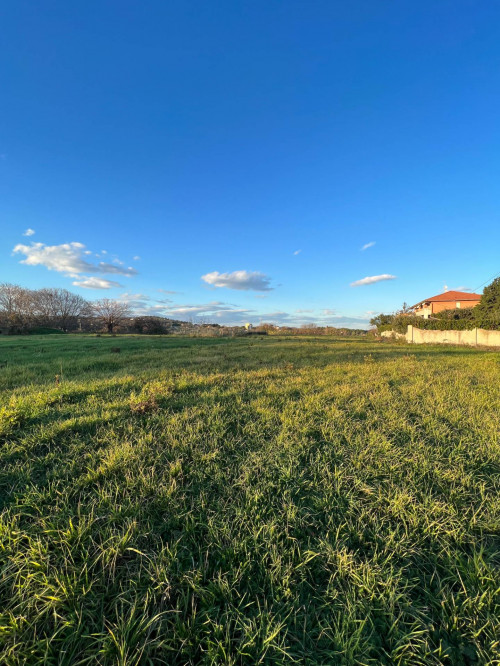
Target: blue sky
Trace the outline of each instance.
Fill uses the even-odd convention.
[[[90,298],[128,298],[138,311],[231,323],[262,320],[298,324],[308,321],[352,326],[365,325],[373,312],[389,311],[450,288],[476,288],[499,272],[500,210],[500,2],[455,0],[434,2],[262,0],[242,1],[15,1],[2,6],[0,145],[0,279],[30,287],[63,286]]]

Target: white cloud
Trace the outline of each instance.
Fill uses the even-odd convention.
[[[272,288],[270,285],[270,278],[264,274],[256,271],[239,270],[231,273],[220,273],[216,271],[203,275],[202,278],[205,282],[216,288],[227,288],[237,290],[270,291]]]
[[[295,256],[300,254],[303,251],[300,249],[295,251],[294,250],[293,255],[295,255]]]
[[[112,261],[114,264],[122,266],[124,265],[124,262],[118,259],[119,258],[114,258]]]
[[[13,252],[26,255],[20,263],[33,266],[40,265],[44,266],[50,270],[72,274],[77,274],[86,271],[89,265],[81,256],[83,250],[85,246],[77,241],[56,246],[47,246],[42,243],[33,243],[29,246],[21,244],[15,246]]]
[[[137,315],[162,315],[165,313],[161,312],[166,308],[163,302],[153,301],[148,295],[140,293],[133,293],[125,292],[119,295],[118,300],[125,302],[133,313]]]
[[[365,317],[355,317],[336,314],[324,314],[333,310],[324,309],[322,314],[315,315],[312,310],[307,313],[291,313],[284,311],[263,312],[250,309],[240,308],[234,305],[216,301],[207,304],[197,305],[180,305],[176,304],[166,309],[165,316],[183,320],[201,318],[205,320],[230,325],[237,325],[250,321],[257,324],[261,321],[280,325],[299,326],[306,324],[315,323],[322,326],[329,325],[339,327],[368,328],[369,319]]]
[[[121,300],[128,301],[146,301],[151,300],[150,297],[144,294],[140,293],[130,293],[126,292],[119,295],[119,299]]]
[[[377,243],[374,241],[372,241],[365,244],[361,247],[361,251],[364,251],[370,248],[371,247],[372,247]]]
[[[102,278],[97,277],[93,276],[81,276],[82,279],[76,280],[71,283],[75,286],[91,289],[108,289],[122,286],[120,283]]]
[[[148,296],[140,293],[136,294],[125,292],[120,295],[119,299],[126,302],[135,315],[152,316],[161,316],[173,319],[199,321],[203,320],[226,324],[236,324],[248,320],[248,315],[254,311],[238,307],[232,304],[217,301],[201,304],[184,304],[174,303],[168,299],[160,300],[153,300]]]
[[[205,322],[217,323],[223,325],[241,325],[249,321],[257,325],[261,321],[281,325],[298,326],[314,323],[324,326],[329,325],[339,327],[368,328],[369,319],[364,316],[356,317],[332,314],[334,311],[328,308],[323,309],[320,314],[315,314],[315,310],[305,310],[291,313],[284,311],[261,312],[257,310],[240,307],[234,304],[218,301],[213,301],[206,303],[173,303],[166,300],[161,302],[154,300],[143,294],[123,293],[119,298],[127,302],[134,315],[155,315],[184,321]]]
[[[396,279],[396,276],[388,274],[380,274],[382,275],[369,276],[351,283],[350,286],[353,287],[362,286],[376,283],[381,281],[392,280]]]
[[[110,263],[100,262],[96,265],[89,262],[83,256],[88,253],[83,243],[73,242],[51,246],[40,242],[29,245],[17,244],[12,252],[26,256],[20,263],[32,266],[43,266],[49,270],[65,273],[67,277],[77,278],[83,273],[117,274],[129,277],[136,275],[137,271],[131,267],[125,268]]]
[[[179,304],[175,304],[169,307],[167,306],[166,310],[177,315],[192,315],[196,316],[203,315],[211,315],[216,317],[220,317],[222,313],[228,313],[235,314],[248,313],[253,311],[243,308],[239,308],[233,305],[218,301],[213,301],[206,304],[187,304],[183,305]]]
[[[297,309],[296,308],[295,313],[301,314],[306,313],[311,313],[315,311],[312,309]]]
[[[137,255],[133,257],[133,261],[138,261],[142,258],[141,257]]]
[[[35,234],[35,230],[28,228],[28,230],[27,228],[23,234],[23,236],[29,237]]]

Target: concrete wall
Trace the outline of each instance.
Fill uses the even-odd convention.
[[[416,344],[436,344],[475,345],[481,345],[495,347],[500,347],[500,330],[495,331],[479,329],[465,330],[448,330],[444,331],[434,330],[423,330],[409,325],[405,336],[408,342]]]
[[[402,338],[406,338],[406,335],[404,334],[393,331],[383,331],[380,335],[385,338],[395,338],[397,339]]]
[[[488,330],[477,329],[477,344],[487,346],[500,346],[500,331],[498,330],[494,331]]]

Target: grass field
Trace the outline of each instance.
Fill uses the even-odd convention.
[[[24,664],[354,664],[500,664],[499,566],[500,562],[500,353],[466,348],[411,346],[358,339],[296,338],[196,339],[192,338],[40,336],[0,338],[0,664]]]

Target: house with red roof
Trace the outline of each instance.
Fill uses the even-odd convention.
[[[411,307],[416,315],[427,319],[437,312],[459,308],[471,308],[476,306],[481,299],[481,295],[467,292],[455,291],[448,291],[443,293],[423,300]]]

